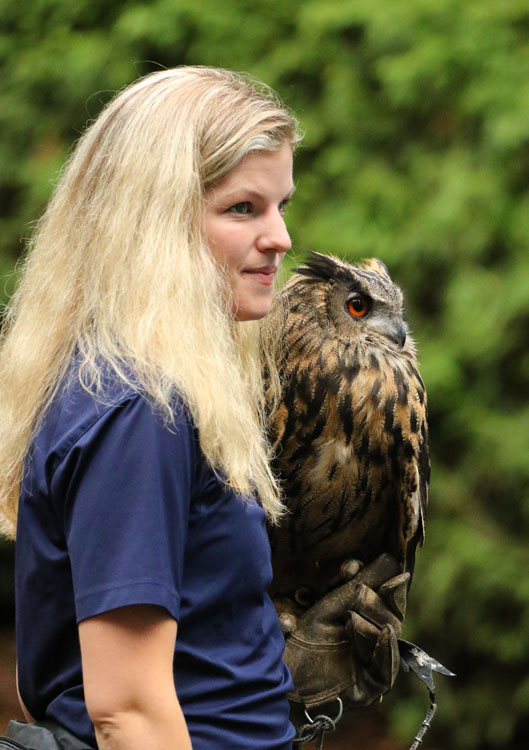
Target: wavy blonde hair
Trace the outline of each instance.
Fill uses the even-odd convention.
[[[275,151],[287,142],[294,148],[300,138],[295,119],[269,88],[242,75],[216,68],[183,67],[150,74],[120,92],[84,133],[70,159],[31,242],[20,282],[5,315],[0,353],[0,529],[11,538],[15,534],[17,506],[25,456],[42,419],[75,354],[80,354],[80,382],[102,398],[102,367],[110,365],[121,380],[145,393],[169,423],[174,423],[174,396],[181,393],[199,430],[201,447],[210,465],[234,487],[259,496],[271,521],[277,520],[282,509],[276,482],[269,468],[268,446],[264,437],[263,390],[258,349],[259,323],[234,323],[229,288],[203,239],[202,222],[205,190],[221,181],[251,150]]]

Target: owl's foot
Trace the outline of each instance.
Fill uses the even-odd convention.
[[[344,581],[350,580],[356,576],[364,566],[364,565],[360,560],[356,559],[349,559],[342,562],[340,566],[339,573]]]
[[[282,597],[280,598],[274,598],[273,603],[277,612],[280,624],[281,631],[286,635],[290,634],[296,630],[298,617],[303,613],[304,608],[294,601],[286,597]]]
[[[329,589],[334,588],[354,578],[360,571],[364,567],[364,563],[357,559],[345,559],[340,565],[337,573],[329,578]]]
[[[297,618],[293,615],[289,613],[283,612],[279,617],[280,628],[282,633],[286,636],[294,632],[297,626]]]

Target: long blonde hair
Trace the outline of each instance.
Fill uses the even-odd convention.
[[[44,415],[75,354],[79,353],[81,383],[97,395],[102,390],[102,362],[112,367],[118,378],[143,391],[170,424],[175,418],[172,408],[176,391],[183,396],[199,431],[201,447],[210,465],[233,486],[259,496],[270,519],[277,520],[282,508],[276,483],[268,464],[268,447],[265,440],[257,323],[234,324],[229,288],[202,237],[204,191],[224,178],[250,150],[276,150],[286,142],[294,148],[300,138],[295,119],[270,89],[246,77],[226,70],[201,67],[183,67],[150,74],[122,91],[107,106],[81,137],[31,242],[18,288],[5,314],[0,353],[0,531],[14,537],[20,485],[26,453]]]

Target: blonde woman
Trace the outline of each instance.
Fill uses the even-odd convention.
[[[3,532],[16,538],[18,685],[29,728],[59,732],[65,746],[109,750],[287,750],[294,736],[286,696],[293,684],[282,658],[284,640],[266,590],[272,576],[264,517],[276,522],[282,511],[264,437],[257,323],[270,309],[276,273],[290,242],[283,210],[293,193],[292,156],[300,137],[293,117],[268,88],[222,69],[186,67],[151,74],[130,86],[113,99],[79,141],[32,242],[20,285],[7,313],[0,359],[0,504]],[[39,748],[36,734],[27,743]]]
[[[292,736],[286,694],[291,681],[281,659],[284,644],[273,608],[265,593],[270,571],[264,517],[277,518],[281,508],[261,429],[261,388],[255,324],[270,308],[276,272],[290,241],[282,214],[293,191],[292,152],[299,138],[294,119],[269,90],[224,70],[183,68],[151,74],[118,94],[81,138],[37,231],[13,305],[2,350],[0,377],[2,514],[5,531],[14,535],[18,505],[17,574],[18,688],[28,711],[35,719],[54,719],[90,745],[102,748],[188,748],[223,748],[284,748]]]

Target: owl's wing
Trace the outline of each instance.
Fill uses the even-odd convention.
[[[418,441],[404,473],[404,479],[401,486],[401,521],[400,528],[405,570],[413,574],[417,546],[422,546],[425,538],[425,525],[429,491],[430,471],[429,443],[426,416],[426,409],[424,405],[424,414],[418,429]]]

